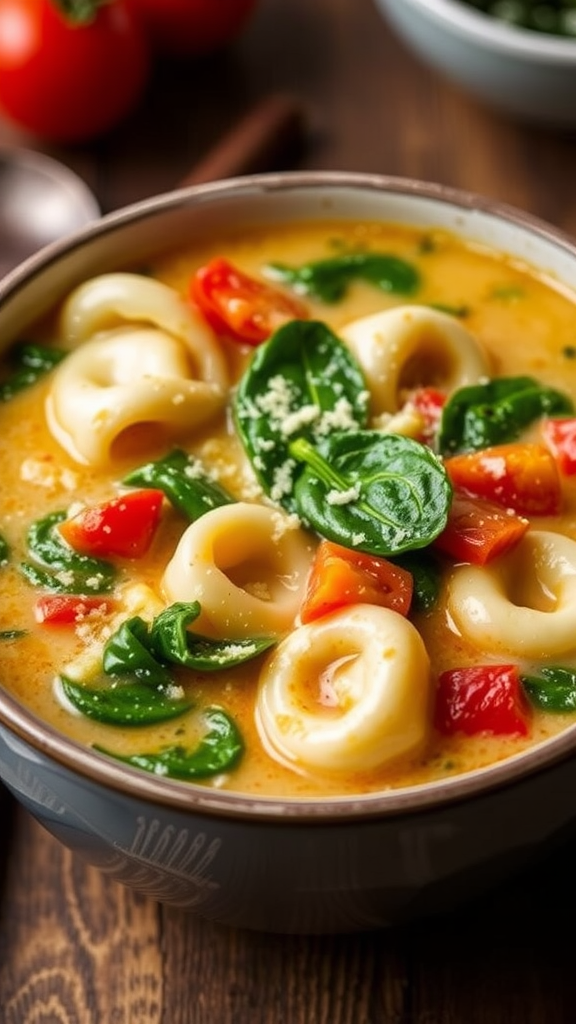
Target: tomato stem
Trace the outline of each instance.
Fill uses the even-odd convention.
[[[98,8],[104,4],[110,2],[110,0],[52,0],[53,4],[56,8],[64,17],[68,21],[78,25],[83,25],[92,22],[97,14]]]

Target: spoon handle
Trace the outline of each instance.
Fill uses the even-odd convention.
[[[303,105],[298,98],[285,94],[273,94],[259,103],[197,163],[179,183],[180,187],[200,184],[225,178],[279,168],[286,160],[289,164],[302,150],[306,133],[306,120]]]

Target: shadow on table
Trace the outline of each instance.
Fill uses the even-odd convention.
[[[238,933],[165,907],[166,938],[176,935],[185,948],[181,952],[193,972],[200,949],[213,967],[202,977],[202,999],[222,1013],[221,1021],[240,1020],[247,1005],[255,1008],[251,1024],[266,1024],[270,1021],[310,1021],[310,1007],[321,1007],[323,1018],[334,1024],[464,1024],[566,1024],[574,1018],[574,910],[576,906],[576,834],[573,827],[545,851],[526,858],[524,866],[479,896],[463,898],[459,910],[422,917],[402,926],[348,935],[286,936],[243,931]]]
[[[12,828],[14,818],[15,802],[4,785],[0,782],[0,888],[3,881],[6,869],[11,842]]]

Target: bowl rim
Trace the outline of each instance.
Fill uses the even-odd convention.
[[[576,39],[547,33],[512,25],[494,16],[479,10],[460,0],[399,0],[402,5],[420,9],[422,13],[467,40],[472,39],[487,50],[496,50],[508,56],[513,55],[544,63],[551,60],[555,63],[569,65],[576,64]],[[395,6],[398,0],[378,0],[386,8]]]
[[[37,755],[42,755],[90,783],[157,806],[224,818],[297,823],[339,823],[420,813],[473,798],[481,798],[494,791],[521,782],[574,756],[576,745],[576,722],[560,733],[496,764],[435,782],[362,794],[319,798],[260,796],[210,787],[202,784],[158,777],[121,763],[80,744],[46,723],[11,694],[0,681],[0,729],[23,742]],[[372,191],[436,201],[463,213],[481,213],[519,228],[567,252],[576,264],[576,241],[566,232],[529,213],[502,202],[463,189],[413,178],[361,172],[336,170],[332,171],[291,171],[257,174],[171,190],[108,213],[34,254],[0,280],[0,305],[50,266],[99,237],[122,229],[126,225],[172,209],[233,194],[318,189]]]

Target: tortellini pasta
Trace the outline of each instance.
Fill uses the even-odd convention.
[[[182,536],[164,574],[162,586],[168,602],[201,602],[201,612],[194,625],[194,630],[209,635],[234,639],[271,634],[283,634],[292,628],[300,607],[312,556],[310,541],[304,531],[286,514],[264,505],[238,502],[209,511],[189,526]]]
[[[175,290],[162,283],[136,274],[119,273],[99,276],[76,288],[65,304],[61,319],[62,339],[66,345],[76,346],[56,369],[46,406],[48,425],[61,446],[78,462],[96,466],[107,463],[113,455],[116,442],[129,430],[146,428],[169,437],[183,435],[212,417],[225,403],[229,383],[226,363],[211,329]]]
[[[417,386],[438,386],[448,391],[477,382],[490,373],[487,356],[477,340],[457,319],[446,313],[423,306],[405,305],[372,314],[350,322],[340,329],[340,336],[355,356],[363,370],[372,397],[372,412],[375,417],[396,415],[404,404],[404,393]],[[411,432],[405,421],[397,432]]]
[[[261,674],[256,705],[257,722],[266,745],[297,768],[338,773],[370,771],[420,748],[428,735],[431,690],[429,658],[421,636],[408,620],[392,609],[371,605],[357,604],[298,628],[282,641],[268,660]]]
[[[504,652],[519,658],[555,657],[574,650],[576,631],[576,540],[548,531],[530,530],[511,552],[485,567],[466,565],[456,566],[449,584],[447,607],[454,624],[468,640],[485,652]]]

